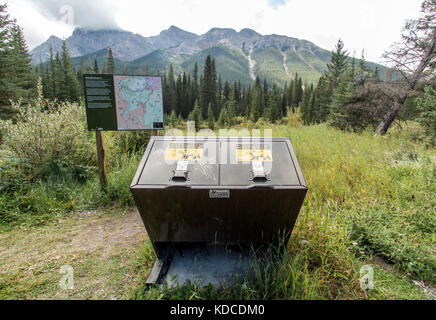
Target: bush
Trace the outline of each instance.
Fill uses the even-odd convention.
[[[131,131],[127,132],[117,132],[114,136],[114,144],[115,150],[118,155],[123,154],[129,154],[140,153],[144,152],[152,134],[150,131]]]
[[[6,151],[0,150],[0,192],[11,191],[19,190],[22,186],[27,184],[28,181],[23,171],[19,168],[26,165],[26,163],[22,163],[20,160],[14,157],[13,153]]]
[[[85,178],[89,176],[91,170],[95,163],[95,144],[92,138],[92,134],[88,133],[86,129],[85,111],[84,107],[74,103],[55,103],[40,99],[33,104],[24,106],[18,103],[13,106],[19,111],[15,124],[10,120],[0,122],[0,129],[3,135],[3,143],[2,148],[10,153],[10,157],[16,159],[15,164],[18,171],[30,180],[37,178],[46,178],[50,176],[55,176],[71,175],[78,178]]]

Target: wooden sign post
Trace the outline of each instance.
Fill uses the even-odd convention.
[[[99,170],[100,182],[101,186],[104,191],[107,191],[107,189],[106,166],[105,159],[106,158],[104,146],[104,142],[103,135],[102,131],[98,130],[97,132],[96,130],[96,137],[97,153]]]

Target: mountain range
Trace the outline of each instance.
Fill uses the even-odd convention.
[[[210,53],[216,61],[217,72],[221,74],[224,81],[240,80],[242,84],[246,85],[253,82],[257,76],[282,85],[297,73],[305,80],[310,83],[315,82],[326,68],[331,56],[331,52],[321,48],[309,41],[280,35],[262,35],[251,29],[243,29],[239,32],[229,28],[214,28],[201,36],[172,26],[156,36],[146,37],[123,30],[95,30],[84,28],[76,28],[71,36],[65,40],[71,56],[76,67],[80,65],[81,61],[85,63],[97,61],[101,67],[107,59],[109,47],[113,51],[117,73],[127,72],[131,74],[144,74],[147,70],[151,73],[167,70],[172,63],[176,73],[184,71],[192,72],[196,62],[202,71],[206,56]],[[55,53],[61,50],[63,40],[55,36],[51,36],[48,40],[31,51],[33,62],[37,64],[48,61],[50,46]],[[377,65],[381,76],[388,70],[385,66]],[[368,66],[374,70],[376,64],[368,62]]]

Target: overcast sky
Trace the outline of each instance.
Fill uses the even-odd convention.
[[[380,56],[394,42],[400,40],[400,32],[405,20],[419,16],[421,0],[245,0],[82,0],[0,0],[0,3],[8,3],[10,13],[24,29],[25,35],[31,49],[43,42],[52,34],[62,38],[67,38],[77,26],[120,28],[147,36],[156,35],[170,26],[175,25],[185,30],[201,35],[214,27],[233,28],[238,31],[243,28],[251,28],[262,34],[279,34],[308,40],[325,49],[332,50],[338,39],[342,37],[349,52],[360,56],[361,50],[365,49],[367,60],[381,62]]]

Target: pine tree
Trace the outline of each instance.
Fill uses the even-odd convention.
[[[78,69],[77,73],[77,77],[79,84],[80,88],[80,92],[83,92],[84,88],[83,78],[84,70],[84,62],[83,57],[80,61],[79,69]]]
[[[49,69],[48,64],[46,64],[44,65],[41,61],[40,65],[40,69],[41,71],[44,70],[42,76],[41,75],[42,93],[44,98],[48,99],[52,99],[52,95],[51,88],[52,90],[50,73]]]
[[[59,53],[57,51],[54,63],[53,78],[55,82],[56,91],[55,94],[55,98],[58,100],[62,100],[61,93],[62,95],[62,91],[65,86],[63,74],[63,69],[62,62]]]
[[[220,112],[217,123],[219,127],[220,128],[224,128],[226,127],[228,123],[228,119],[227,108],[222,108]]]
[[[194,68],[193,75],[193,83],[192,87],[193,95],[192,97],[193,101],[197,101],[199,98],[199,87],[198,70],[198,65],[196,61]]]
[[[14,100],[22,98],[24,102],[30,102],[31,99],[35,98],[37,93],[36,90],[37,76],[32,63],[24,37],[22,30],[19,26],[13,23],[10,31],[11,37],[11,68],[10,79],[15,85],[14,95],[10,97]]]
[[[306,87],[304,91],[303,100],[301,106],[301,111],[302,119],[304,124],[307,125],[311,123],[311,117],[310,113],[311,109],[310,103],[311,97],[313,93],[313,83],[310,87]]]
[[[194,108],[190,114],[189,113],[188,120],[191,121],[195,121],[196,130],[198,130],[203,120],[202,112],[200,107],[198,103],[196,101]]]
[[[98,62],[95,58],[94,63],[94,68],[93,70],[95,74],[99,74],[100,73],[99,68]]]
[[[367,62],[366,62],[364,50],[362,50],[361,58],[359,61],[357,76],[357,81],[361,82],[361,83],[366,80],[370,77],[370,70],[368,66],[367,67]]]
[[[12,23],[7,12],[7,4],[0,4],[0,107],[6,106],[10,105],[10,100],[11,95],[15,89],[9,78],[11,70],[10,65],[11,61],[10,32],[10,27]]]
[[[49,52],[49,59],[50,71],[51,91],[51,95],[47,98],[52,99],[56,99],[58,96],[59,89],[56,77],[56,63],[55,58],[53,53],[53,49],[54,48],[50,47]]]
[[[217,103],[216,99],[217,93],[216,94],[217,88],[217,78],[216,72],[215,61],[209,53],[206,59],[203,75],[203,80],[201,84],[201,92],[200,105],[203,115],[207,116],[207,109],[210,102],[215,115],[218,113],[217,108]]]
[[[171,126],[174,127],[177,123],[177,116],[175,111],[173,110],[172,110],[169,120]]]
[[[373,77],[374,79],[378,79],[379,81],[380,77],[379,74],[379,70],[378,66],[376,66],[373,73]]]
[[[94,70],[91,64],[91,60],[90,62],[89,58],[85,67],[85,73],[88,74],[93,74],[94,72]],[[104,70],[103,73],[105,73]]]
[[[275,122],[282,118],[281,105],[281,101],[277,86],[278,85],[274,84],[272,89],[269,93],[268,105],[265,112],[265,118],[271,122]]]
[[[232,126],[235,124],[235,120],[237,107],[237,102],[235,97],[235,93],[233,90],[230,95],[229,99],[226,104],[227,121],[226,122],[227,125]]]
[[[339,79],[345,71],[347,63],[348,55],[347,51],[344,49],[344,45],[343,41],[339,38],[337,45],[336,43],[335,51],[332,52],[331,59],[330,63],[327,64],[327,74],[333,88],[333,90],[337,86]]]
[[[109,54],[107,64],[107,73],[110,74],[115,74],[115,63],[112,50],[110,47],[109,52]]]
[[[349,69],[340,77],[338,85],[334,92],[330,106],[329,121],[330,125],[343,130],[345,129],[354,127],[354,123],[360,119],[354,117],[351,113],[347,112],[346,106],[350,101],[353,95],[355,88],[355,83],[351,68]]]
[[[261,117],[261,113],[263,101],[262,93],[260,88],[256,87],[253,90],[252,100],[251,103],[250,118],[253,122],[257,122],[260,117]]]
[[[207,121],[209,129],[214,130],[215,120],[215,119],[213,111],[212,106],[210,103],[208,107],[207,117]]]
[[[79,100],[80,96],[80,86],[76,76],[66,44],[64,40],[62,47],[62,75],[63,79],[60,94],[60,99],[64,101],[70,101],[75,102]]]

